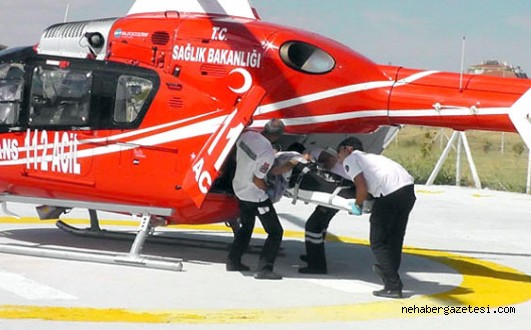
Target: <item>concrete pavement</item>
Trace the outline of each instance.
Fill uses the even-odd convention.
[[[205,242],[202,246],[146,244],[143,254],[183,259],[184,270],[179,272],[4,254],[0,254],[0,329],[108,329],[111,322],[113,329],[292,329],[302,326],[308,329],[352,329],[361,327],[372,329],[397,325],[411,329],[444,328],[466,324],[469,329],[509,326],[514,329],[526,329],[531,318],[531,196],[520,194],[452,187],[417,185],[416,189],[418,200],[410,218],[401,273],[404,280],[406,300],[392,300],[373,297],[370,292],[382,286],[371,270],[373,260],[368,244],[368,214],[357,218],[340,211],[330,224],[327,246],[329,275],[301,275],[296,270],[301,263],[297,257],[304,251],[303,233],[304,223],[314,207],[285,199],[275,205],[285,227],[285,237],[275,270],[285,276],[282,281],[258,281],[252,278],[252,272],[230,273],[225,271],[226,246],[232,241],[230,232],[222,225],[157,229],[157,231],[189,241]],[[35,212],[27,206],[13,205],[11,210],[27,216],[18,221],[5,217],[0,217],[0,243],[29,246],[37,245],[60,250],[96,250],[100,253],[129,251],[130,242],[75,237],[56,229],[53,223],[34,220]],[[105,228],[134,231],[136,223],[123,216],[101,213]],[[64,219],[78,226],[86,226],[87,211],[74,210]],[[251,253],[244,256],[244,262],[254,268],[258,254]],[[262,245],[264,236],[257,227],[251,244]]]

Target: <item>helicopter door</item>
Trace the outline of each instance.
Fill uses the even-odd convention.
[[[218,176],[221,168],[244,128],[250,121],[256,109],[265,95],[265,91],[262,87],[255,85],[243,97],[230,114],[228,114],[222,124],[215,133],[210,136],[193,162],[191,167],[188,171],[182,187],[194,201],[197,207],[200,207],[211,187],[214,181]]]
[[[31,77],[31,87],[29,100],[27,128],[24,139],[24,150],[26,150],[25,175],[52,180],[65,181],[82,184],[93,184],[89,178],[91,178],[92,158],[90,145],[82,142],[89,137],[91,90],[93,77],[92,70],[76,69],[74,65],[62,67],[59,61],[47,61],[44,63],[35,65]]]

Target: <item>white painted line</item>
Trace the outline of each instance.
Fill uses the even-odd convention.
[[[29,279],[21,275],[2,271],[0,271],[0,290],[6,291],[28,300],[76,300],[79,298]]]
[[[462,282],[463,278],[462,274],[456,273],[450,273],[428,272],[407,272],[407,275],[412,278],[419,281],[430,282],[437,282],[442,284],[457,285]]]
[[[333,289],[340,291],[351,293],[365,293],[370,292],[377,289],[381,289],[382,285],[371,283],[366,282],[358,280],[344,279],[307,279],[306,281],[325,287]]]

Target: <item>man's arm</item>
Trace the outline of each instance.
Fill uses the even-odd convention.
[[[270,171],[269,173],[274,176],[281,175],[293,169],[298,163],[298,161],[294,159],[292,159],[287,162],[281,165],[274,166]]]
[[[268,189],[268,185],[266,183],[265,179],[261,179],[255,176],[253,176],[253,183],[260,189],[264,191],[267,191]]]
[[[362,206],[364,201],[367,199],[368,195],[368,189],[366,181],[363,175],[363,173],[359,173],[353,180],[356,187],[356,203],[358,206]]]

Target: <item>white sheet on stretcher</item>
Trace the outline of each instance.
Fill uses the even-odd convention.
[[[319,191],[311,191],[307,190],[299,189],[296,197],[294,199],[295,188],[290,188],[285,191],[284,197],[293,199],[293,205],[299,200],[308,203],[314,204],[346,211],[351,213],[351,205],[355,203],[355,199],[349,199],[342,197],[336,194],[340,191],[336,190],[333,194]],[[365,201],[363,207],[363,213],[370,213],[372,208],[373,200],[369,201]],[[338,189],[348,189],[348,187],[338,187]]]
[[[351,210],[351,206],[355,201],[355,199],[347,199],[337,195],[329,193],[317,191],[311,191],[299,189],[295,201],[300,200],[304,202],[324,206],[341,210],[349,211]],[[295,190],[294,188],[289,188],[285,193],[285,197],[294,199]]]

